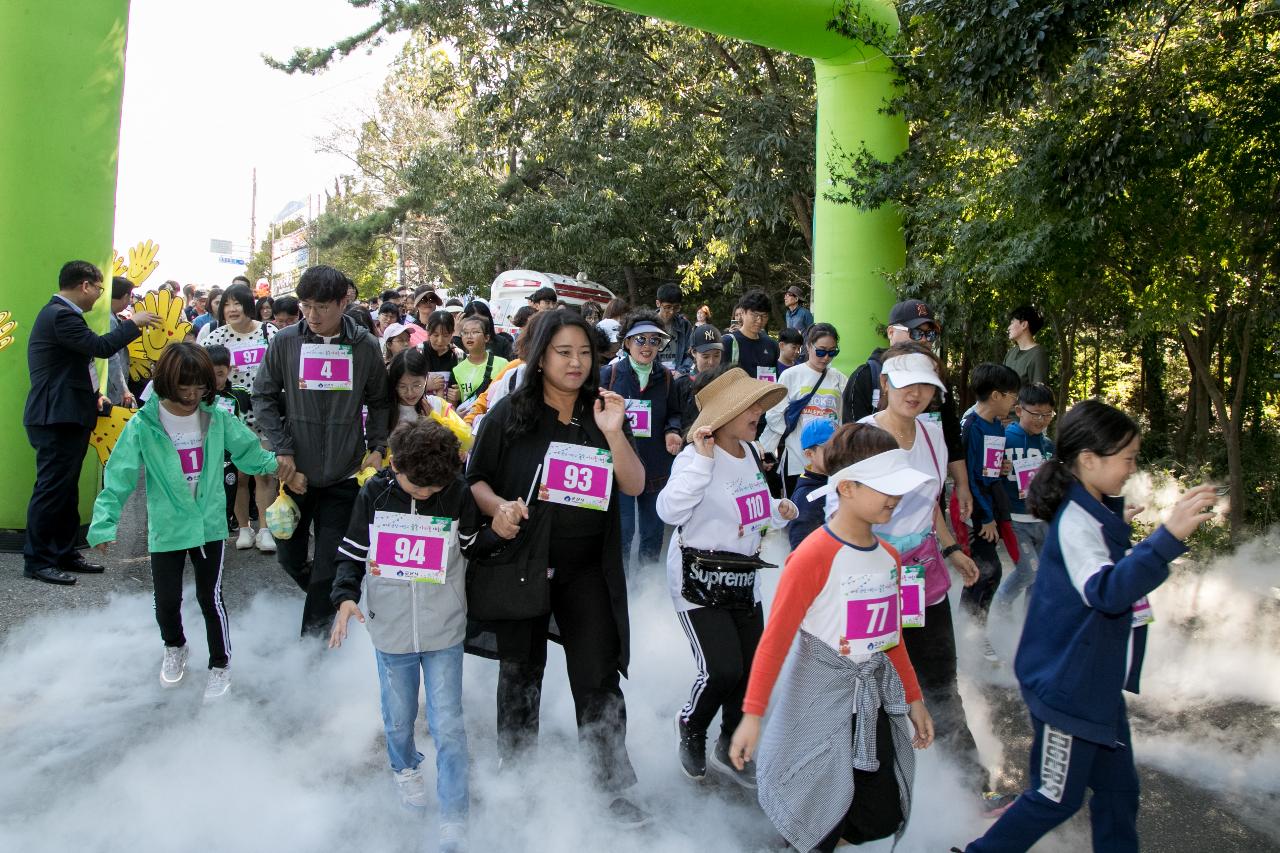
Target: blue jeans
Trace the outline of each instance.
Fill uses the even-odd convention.
[[[392,770],[397,772],[418,766],[424,757],[415,749],[414,726],[418,710],[419,670],[425,682],[427,720],[436,748],[437,789],[441,823],[466,822],[469,810],[469,754],[462,707],[462,679],[463,643],[442,650],[422,653],[390,654],[375,650],[381,691],[381,704],[389,759]]]
[[[647,492],[635,497],[619,494],[622,550],[625,565],[629,567],[632,542],[636,534],[637,520],[639,529],[638,559],[641,565],[657,562],[661,554],[665,526],[656,509],[658,492]]]
[[[1044,545],[1048,527],[1044,521],[1027,522],[1014,520],[1011,524],[1018,545],[1019,557],[1015,564],[1013,571],[1004,577],[993,599],[993,607],[1003,614],[1007,615],[1023,591],[1028,589],[1034,580],[1039,562],[1039,554]]]

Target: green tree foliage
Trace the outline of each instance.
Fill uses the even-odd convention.
[[[877,39],[897,59],[904,82],[899,105],[911,122],[912,146],[896,163],[884,164],[852,152],[840,171],[846,198],[862,205],[896,202],[904,209],[910,255],[899,286],[943,306],[951,333],[947,337],[962,375],[974,361],[1001,357],[1004,312],[1021,301],[1038,303],[1050,318],[1060,393],[1069,400],[1098,393],[1145,416],[1151,454],[1231,478],[1233,529],[1240,530],[1251,500],[1262,498],[1258,521],[1275,520],[1277,466],[1245,467],[1245,456],[1276,444],[1277,276],[1276,220],[1280,215],[1280,10],[1274,2],[1202,0],[1060,3],[1005,1],[976,6],[951,0],[913,0],[900,6],[903,32],[894,43],[859,29],[852,15],[841,18],[849,36]],[[1211,435],[1224,450],[1225,459],[1209,451]]]
[[[387,82],[375,112],[360,131],[356,166],[382,206],[370,215],[330,219],[316,234],[321,246],[407,231],[412,245],[423,247],[419,265],[423,278],[441,277],[454,290],[484,291],[496,272],[519,265],[574,275],[578,270],[643,304],[663,281],[680,281],[692,300],[712,301],[726,317],[730,301],[747,286],[762,286],[777,294],[791,284],[808,282],[811,245],[814,109],[811,66],[802,60],[598,6],[561,0],[435,0],[380,5],[380,23],[355,38],[323,50],[301,49],[277,68],[310,73],[381,34],[409,29],[414,34]]]

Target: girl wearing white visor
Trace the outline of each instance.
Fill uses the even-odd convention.
[[[895,438],[914,469],[930,478],[904,495],[889,520],[875,525],[875,533],[901,553],[908,596],[923,595],[918,614],[913,601],[908,603],[903,639],[911,655],[923,695],[934,719],[939,743],[960,765],[965,778],[979,793],[986,790],[987,774],[979,759],[976,744],[969,729],[957,681],[956,643],[948,592],[952,584],[947,562],[959,573],[966,586],[975,583],[979,573],[971,558],[962,551],[946,524],[939,503],[947,466],[947,451],[941,427],[923,415],[937,393],[946,393],[937,358],[929,349],[912,341],[893,345],[882,354],[881,410],[859,421],[881,427]],[[986,811],[1007,806],[1012,800],[984,793],[981,800]]]
[[[814,497],[837,494],[840,509],[826,525],[806,538],[787,560],[753,664],[741,722],[733,738],[730,756],[736,767],[745,767],[759,744],[758,799],[764,811],[792,848],[832,852],[840,842],[860,844],[904,832],[910,811],[915,749],[927,748],[934,730],[902,638],[901,563],[896,551],[873,533],[873,526],[887,522],[904,496],[933,482],[933,476],[917,471],[889,433],[866,424],[840,426],[827,445],[823,456],[836,471]],[[761,738],[762,721],[775,682],[790,657],[772,714]]]

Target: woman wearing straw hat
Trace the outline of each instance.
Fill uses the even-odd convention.
[[[987,774],[979,759],[975,741],[969,729],[957,682],[956,643],[948,594],[951,584],[947,561],[969,586],[978,579],[978,569],[956,542],[939,508],[938,497],[947,469],[947,450],[941,427],[923,415],[938,391],[945,392],[936,355],[920,343],[906,342],[893,345],[882,354],[881,399],[885,408],[859,421],[877,426],[892,434],[916,470],[933,478],[902,497],[888,523],[875,525],[875,533],[899,551],[904,567],[923,566],[923,625],[905,628],[903,636],[926,701],[932,715],[939,744],[959,762],[967,780],[980,792],[986,788]],[[989,812],[1008,806],[1004,795],[983,794],[982,803]]]
[[[713,768],[746,788],[755,788],[754,769],[735,770],[729,762],[729,741],[742,716],[742,705],[754,652],[764,627],[756,569],[770,565],[758,559],[763,537],[769,527],[781,527],[798,514],[792,501],[771,499],[754,439],[764,414],[787,394],[779,384],[752,379],[739,367],[726,369],[696,394],[700,414],[687,433],[690,442],[675,459],[669,480],[658,497],[658,513],[666,523],[678,526],[668,551],[667,566],[669,589],[679,620],[689,640],[698,671],[689,700],[678,716],[679,754],[684,774],[698,781],[706,776],[706,734],[718,710],[721,716],[721,734],[709,759]]]

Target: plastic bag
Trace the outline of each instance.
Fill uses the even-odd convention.
[[[300,519],[300,511],[295,502],[285,491],[283,484],[280,489],[278,498],[265,511],[265,517],[266,523],[272,535],[277,539],[290,539]]]
[[[456,409],[440,398],[436,398],[442,404],[439,411],[433,402],[430,413],[431,418],[452,432],[459,442],[461,450],[464,454],[469,452],[474,442],[473,430],[459,415]]]

